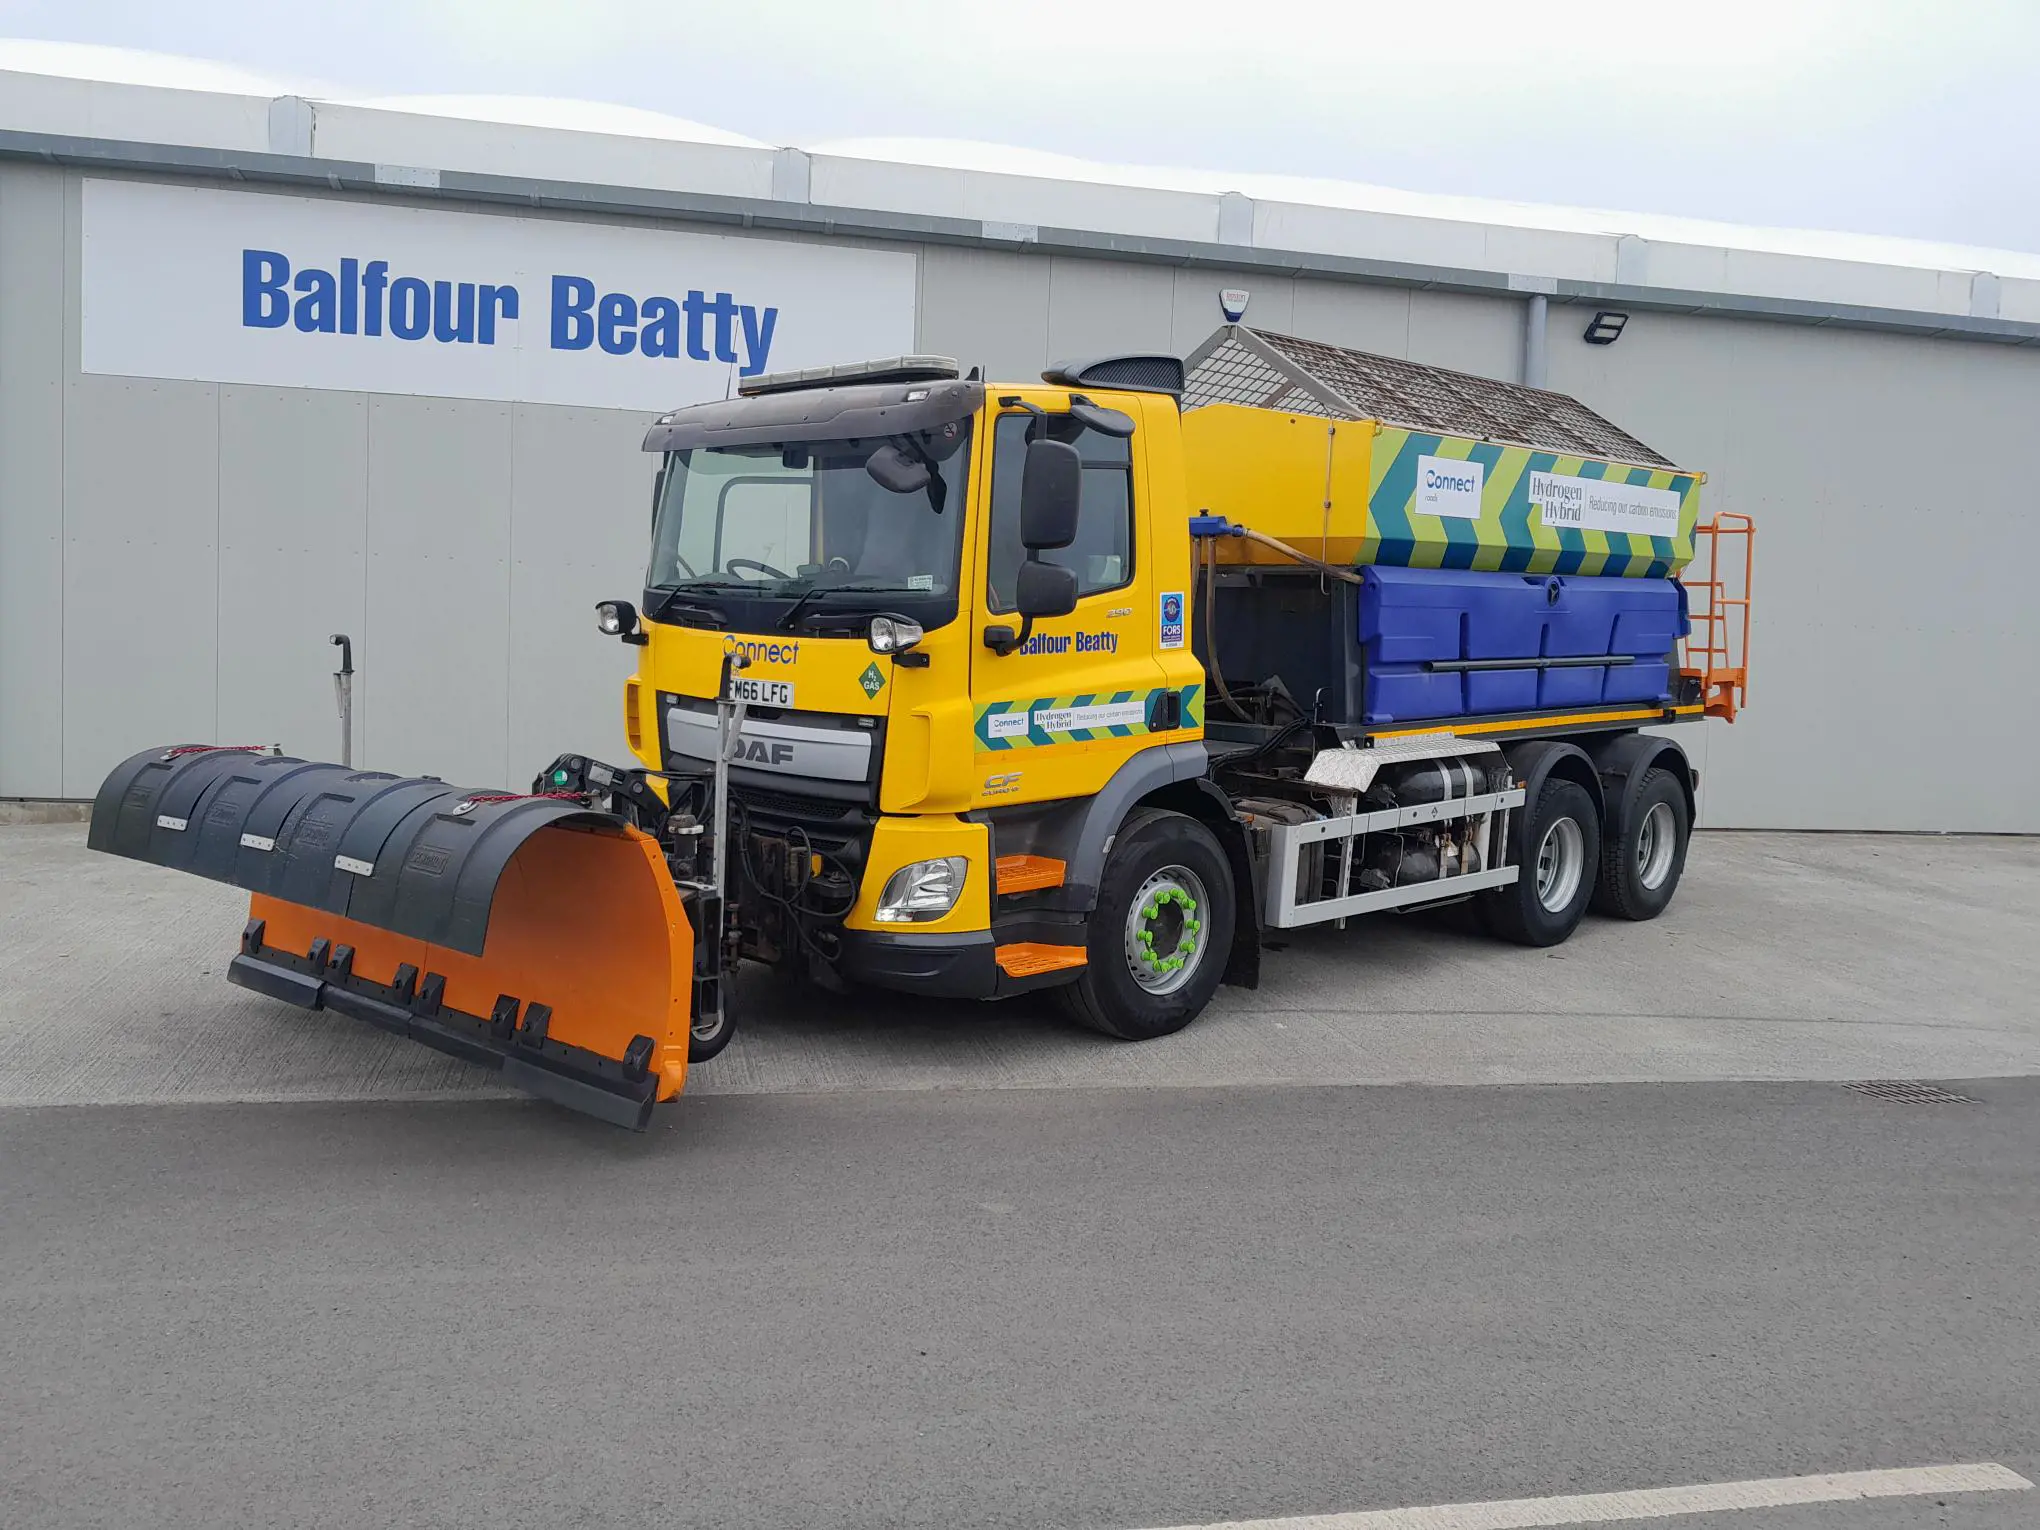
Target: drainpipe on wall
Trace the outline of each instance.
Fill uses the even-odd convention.
[[[1521,380],[1524,385],[1541,389],[1547,387],[1547,336],[1548,298],[1557,288],[1553,278],[1511,274],[1508,279],[1509,291],[1523,295],[1526,300],[1521,367]]]
[[[1529,387],[1541,389],[1547,387],[1547,341],[1548,297],[1541,293],[1528,295],[1526,302],[1523,344],[1522,381]]]

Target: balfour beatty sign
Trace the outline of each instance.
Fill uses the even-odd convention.
[[[85,372],[650,410],[726,396],[743,376],[914,349],[915,263],[912,254],[409,206],[88,179],[84,186],[81,363]]]

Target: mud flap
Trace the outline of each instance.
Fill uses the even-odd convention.
[[[515,796],[242,751],[183,745],[135,756],[111,773],[94,801],[89,847],[228,883],[252,893],[248,922],[227,976],[237,984],[296,1005],[346,1014],[488,1068],[529,1092],[616,1124],[643,1130],[655,1102],[679,1094],[686,1076],[695,943],[689,912],[654,839],[574,799]]]

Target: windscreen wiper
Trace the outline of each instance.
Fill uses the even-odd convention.
[[[727,618],[720,612],[705,606],[681,603],[680,597],[683,592],[678,588],[670,588],[664,593],[655,609],[647,613],[647,620],[658,622],[677,617],[690,620],[702,626],[727,627]]]
[[[780,625],[783,630],[792,630],[798,617],[804,625],[815,625],[825,620],[844,621],[856,621],[855,613],[846,612],[814,612],[800,619],[802,609],[820,595],[839,593],[900,593],[904,587],[896,584],[872,583],[851,583],[817,586],[803,593],[782,619]]]
[[[799,614],[822,593],[827,589],[838,587],[816,583],[799,595],[782,617],[779,626],[782,630],[791,630]]]

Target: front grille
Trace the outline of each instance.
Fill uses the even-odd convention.
[[[857,804],[802,794],[762,790],[747,785],[732,788],[732,796],[748,813],[810,825],[819,824],[848,828],[869,817]]]

